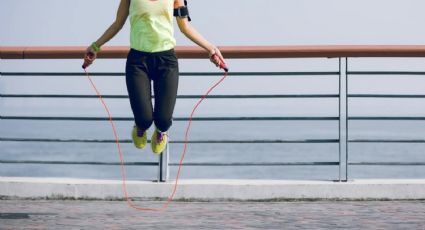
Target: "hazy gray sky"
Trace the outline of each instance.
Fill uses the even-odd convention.
[[[425,1],[421,0],[216,0],[212,1],[202,0],[189,0],[193,23],[205,36],[217,45],[261,45],[284,44],[423,44],[425,40],[425,32],[423,24],[425,20]],[[1,45],[85,45],[96,39],[113,21],[120,0],[0,0],[0,26],[1,30],[0,37]],[[128,45],[128,22],[123,31],[108,44],[112,45]],[[180,45],[192,44],[177,33],[178,41]]]

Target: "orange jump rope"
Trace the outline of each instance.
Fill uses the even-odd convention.
[[[89,63],[93,60],[94,54],[92,53],[88,53],[82,66],[87,77],[92,87],[96,93],[106,112],[112,129],[120,159],[120,164],[122,179],[122,188],[124,196],[128,206],[139,211],[148,212],[161,212],[166,211],[173,199],[177,190],[179,183],[179,179],[183,163],[187,149],[188,140],[193,116],[196,111],[200,105],[203,101],[217,86],[223,82],[228,75],[228,68],[225,63],[223,59],[219,56],[215,54],[211,57],[214,59],[219,61],[219,68],[225,70],[224,76],[219,80],[211,87],[207,91],[198,101],[193,108],[189,118],[185,133],[184,144],[180,159],[175,181],[171,194],[167,200],[164,204],[162,208],[146,208],[137,206],[129,197],[126,184],[126,172],[124,164],[123,155],[120,144],[118,135],[116,129],[116,127],[109,109],[107,105],[103,99],[101,94],[94,83],[86,69],[89,65]]]

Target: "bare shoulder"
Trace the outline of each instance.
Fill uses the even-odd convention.
[[[176,8],[180,7],[185,6],[184,1],[185,0],[174,0],[174,8]]]

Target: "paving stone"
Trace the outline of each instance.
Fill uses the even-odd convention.
[[[286,202],[173,202],[165,212],[140,212],[128,207],[125,202],[111,201],[95,201],[31,200],[0,200],[0,229],[154,229],[292,229],[425,229],[425,201],[346,201]],[[137,201],[137,205],[144,207],[160,207],[164,203]]]

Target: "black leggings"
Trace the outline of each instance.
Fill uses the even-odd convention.
[[[163,132],[167,131],[172,126],[172,117],[176,101],[178,85],[178,76],[179,72],[178,65],[178,61],[174,49],[166,51],[151,53],[131,49],[127,56],[126,69],[126,81],[131,107],[135,118],[135,122],[139,129],[146,130],[151,126],[153,121],[158,129]],[[154,95],[154,110],[152,104],[151,80],[153,81]]]

